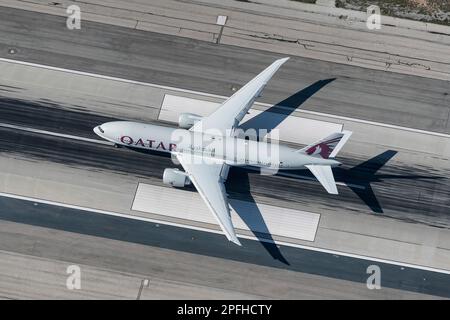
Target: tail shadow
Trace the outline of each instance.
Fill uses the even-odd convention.
[[[243,169],[237,168],[230,168],[229,176],[227,182],[228,185],[234,184],[232,190],[239,190],[239,197],[243,197],[243,200],[229,199],[230,204],[243,221],[265,249],[270,254],[273,259],[277,260],[286,265],[291,265],[284,257],[279,248],[274,242],[273,238],[255,201],[249,190],[250,190],[249,177],[249,172]]]
[[[396,155],[398,151],[388,150],[352,168],[345,170],[345,169],[337,169],[338,173],[338,176],[341,176],[341,181],[346,183],[349,188],[375,213],[383,213],[383,209],[376,196],[371,186],[371,183],[378,181],[376,174],[386,163]],[[341,170],[345,172],[339,172]]]
[[[336,175],[337,179],[347,184],[347,185],[374,213],[384,213],[383,209],[376,196],[372,188],[371,183],[377,182],[381,182],[386,179],[442,179],[442,177],[437,177],[414,175],[403,175],[381,174],[376,173],[391,159],[398,153],[394,150],[388,150],[380,154],[352,168],[348,169],[336,168]]]
[[[297,92],[284,100],[277,103],[265,111],[248,120],[240,125],[240,128],[245,131],[249,129],[266,129],[268,133],[275,128],[289,116],[308,99],[325,86],[335,80],[337,78],[332,78],[330,79],[320,80],[305,88]]]

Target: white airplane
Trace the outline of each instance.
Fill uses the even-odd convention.
[[[226,191],[224,185],[230,166],[253,166],[269,170],[309,169],[326,190],[333,195],[338,193],[331,167],[341,165],[334,158],[352,134],[348,131],[338,132],[299,150],[265,141],[256,141],[243,139],[238,136],[239,124],[273,75],[289,58],[277,60],[229,98],[211,115],[204,117],[189,113],[181,114],[179,118],[179,128],[174,128],[127,121],[115,121],[102,124],[94,128],[94,132],[103,139],[113,142],[117,146],[124,146],[170,153],[184,167],[185,172],[175,169],[164,169],[163,182],[174,187],[184,187],[192,182],[209,209],[213,214],[229,241],[241,245],[235,233],[230,214]]]

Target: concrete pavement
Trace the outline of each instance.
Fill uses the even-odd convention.
[[[343,64],[398,73],[449,80],[450,61],[447,54],[450,41],[450,27],[382,16],[382,30],[368,30],[366,26],[366,13],[349,10],[319,6],[291,1],[275,1],[242,2],[231,0],[210,0],[190,1],[166,0],[150,1],[136,0],[124,2],[117,0],[89,0],[82,3],[67,0],[50,3],[43,3],[38,0],[30,1],[2,0],[0,4],[7,7],[23,9],[67,17],[66,8],[73,4],[80,5],[84,21],[91,21],[134,29],[184,37],[213,43],[217,43],[221,27],[216,24],[217,15],[227,15],[228,19],[219,42],[224,44],[316,59]]]

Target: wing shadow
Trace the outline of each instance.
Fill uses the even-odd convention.
[[[249,129],[266,129],[268,133],[275,128],[296,110],[300,106],[307,100],[329,83],[333,82],[337,78],[332,78],[330,79],[320,80],[305,88],[299,91],[287,98],[277,103],[265,111],[264,111],[243,123],[238,126],[245,131]]]
[[[229,198],[229,203],[265,249],[270,254],[273,259],[278,260],[283,264],[290,265],[288,261],[284,257],[279,248],[274,242],[273,238],[255,201],[250,191],[249,172],[245,171],[244,169],[231,167],[230,169],[227,181],[227,190],[231,189],[236,191],[239,199]],[[230,188],[228,187],[234,185]]]

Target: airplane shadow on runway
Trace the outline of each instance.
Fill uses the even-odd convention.
[[[250,191],[249,172],[241,168],[230,168],[229,175],[226,183],[234,187],[226,189],[233,189],[233,191],[237,193],[239,200],[230,197],[230,204],[249,229],[259,241],[261,244],[272,257],[273,259],[278,260],[284,264],[290,265],[288,261],[283,256],[278,246],[274,242],[273,238],[265,222],[261,212],[256,203]]]
[[[376,196],[371,184],[389,179],[408,179],[412,180],[427,179],[444,179],[441,177],[419,175],[406,175],[384,174],[376,174],[380,169],[386,165],[388,161],[394,157],[398,152],[394,150],[388,150],[349,169],[338,167],[333,169],[336,182],[343,182],[375,213],[382,213],[384,212],[382,207]],[[306,170],[301,170],[289,172],[310,179],[316,179]]]
[[[388,150],[380,154],[349,169],[339,168],[334,169],[336,181],[343,182],[375,213],[383,213],[383,209],[372,188],[371,183],[378,182],[382,182],[387,179],[444,179],[440,177],[417,175],[376,174],[391,159],[398,153],[393,150]],[[290,265],[281,252],[279,248],[274,242],[273,238],[256,203],[256,202],[250,191],[249,172],[246,168],[230,168],[229,176],[226,183],[231,195],[230,204],[233,206],[236,198],[240,200],[245,201],[245,205],[240,205],[234,208],[237,213],[273,259],[278,260],[286,265]],[[291,171],[303,176],[311,178],[312,176],[304,170],[298,171]]]
[[[266,129],[268,133],[294,112],[300,106],[307,100],[326,85],[337,79],[335,78],[326,79],[317,81],[311,85],[299,91],[287,98],[275,104],[265,111],[242,123],[239,127],[244,130],[253,129]],[[278,115],[274,117],[274,113]],[[284,108],[280,108],[281,105]]]
[[[417,175],[405,175],[383,174],[376,174],[391,159],[398,153],[394,150],[388,150],[356,166],[349,169],[339,168],[334,169],[335,177],[337,181],[344,182],[374,213],[383,213],[383,209],[372,188],[371,183],[378,182],[382,182],[388,179],[408,179],[412,180],[427,179],[442,179],[442,177],[425,176]]]
[[[273,259],[278,260],[284,264],[291,265],[284,257],[275,243],[259,208],[250,191],[249,173],[245,168],[231,167],[229,173],[228,178],[225,183],[227,190],[232,197],[228,197],[229,204],[246,225],[256,238],[266,250],[271,255]],[[182,188],[184,191],[197,192],[196,188],[191,184]]]
[[[349,169],[338,168],[334,169],[335,177],[337,181],[344,182],[374,213],[383,213],[383,210],[371,186],[371,182],[380,182],[384,178],[403,178],[406,176],[384,175],[376,175],[377,172],[391,159],[397,154],[397,151],[392,150],[388,150],[356,166]]]

